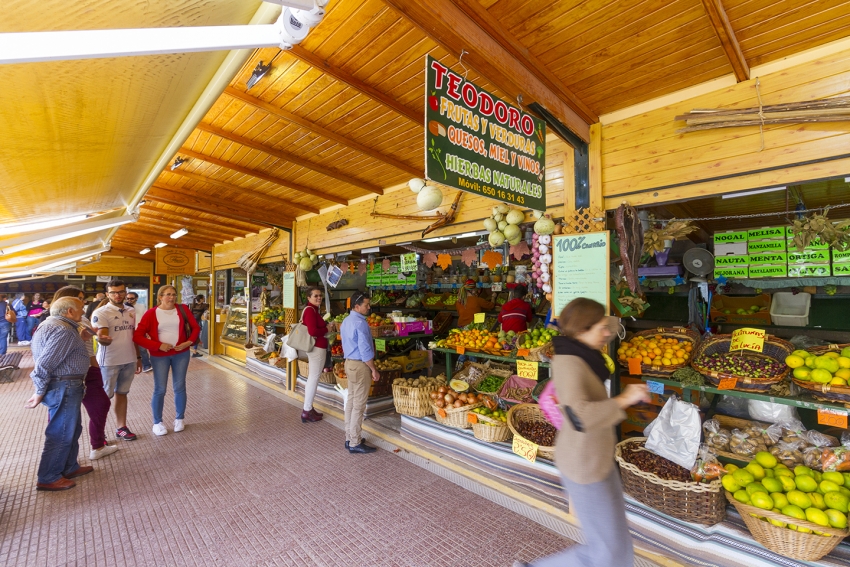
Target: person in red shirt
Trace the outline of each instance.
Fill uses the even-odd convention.
[[[309,366],[307,381],[305,388],[304,404],[301,416],[302,422],[317,422],[323,418],[323,414],[316,411],[313,407],[313,402],[318,386],[319,379],[325,365],[328,343],[326,336],[328,332],[327,324],[320,313],[320,308],[323,297],[323,291],[317,287],[312,287],[307,290],[307,304],[302,313],[302,322],[307,327],[309,335],[315,338],[315,344],[312,350],[307,353],[299,352],[299,359],[306,355]]]
[[[517,333],[527,330],[529,324],[533,318],[533,311],[529,303],[523,299],[527,293],[527,288],[523,285],[517,285],[511,292],[511,299],[503,305],[498,318],[504,332],[513,331]]]

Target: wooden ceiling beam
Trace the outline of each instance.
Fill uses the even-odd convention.
[[[187,226],[186,224],[160,219],[142,216],[137,222],[136,226],[165,231],[170,235],[181,228],[187,228],[188,234],[208,238],[214,238],[225,237],[229,239],[236,237],[244,237],[248,232],[227,230],[222,227],[216,227],[211,225],[207,228],[203,228],[194,226]],[[184,235],[181,239],[186,237]],[[180,239],[174,239],[175,241]]]
[[[353,89],[394,111],[420,128],[424,128],[424,110],[413,110],[403,105],[391,97],[364,82],[345,71],[329,64],[327,60],[323,59],[299,45],[294,45],[287,53],[299,59],[327,75],[347,85]]]
[[[159,242],[164,242],[170,245],[177,245],[170,242],[169,235],[151,230],[149,231],[138,228],[124,226],[116,233],[115,237],[131,242],[136,238],[140,238],[145,239],[145,242],[152,240],[153,242],[147,246],[153,248],[153,245]],[[196,245],[206,245],[222,241],[225,239],[217,239],[198,236],[190,236],[186,235],[181,239],[185,242],[190,242]],[[144,244],[141,248],[145,248]]]
[[[227,231],[253,233],[259,232],[260,229],[251,223],[235,221],[231,219],[225,219],[220,215],[215,215],[216,219],[208,219],[193,215],[189,216],[170,210],[157,207],[152,204],[141,205],[140,210],[176,222],[182,222],[184,226],[205,225],[212,225],[224,227]]]
[[[216,186],[240,194],[251,193],[253,190],[188,171],[178,169],[173,171],[165,170],[166,173],[171,173]],[[244,216],[252,217],[256,216],[256,211],[251,209],[250,206],[229,199],[225,201],[217,198],[205,195],[204,198],[209,202],[224,207],[231,207],[235,209],[242,209]],[[269,205],[275,206],[290,207],[289,201],[284,200],[258,193]],[[195,197],[191,189],[178,188],[160,184],[160,188],[178,193],[184,196]],[[296,213],[286,212],[276,209],[274,213],[288,219],[295,219]]]
[[[255,224],[259,227],[264,228],[282,227],[289,228],[294,218],[277,211],[265,209],[260,213],[267,218],[259,218],[258,211],[240,207],[233,204],[223,203],[217,200],[181,192],[167,186],[154,184],[146,197],[155,202],[211,214]],[[268,219],[275,216],[274,221]]]
[[[138,250],[127,249],[127,248],[116,246],[111,246],[110,251],[103,254],[106,255],[126,255],[138,259],[153,262],[155,261],[155,257],[150,253],[146,255],[141,255]]]
[[[252,148],[296,165],[322,174],[378,195],[383,195],[384,191],[379,187],[352,177],[339,170],[327,167],[311,162],[300,156],[274,148],[213,126],[208,124],[201,123],[196,126],[197,129],[244,146]]]
[[[344,205],[348,205],[348,200],[344,198],[332,195],[307,187],[255,170],[248,168],[223,160],[184,148],[177,153],[186,156],[203,161],[272,183],[282,188],[293,190],[325,200]],[[286,201],[287,206],[300,208],[309,212],[319,213],[319,208],[292,202]]]
[[[424,177],[424,168],[413,167],[392,157],[384,155],[379,151],[361,144],[342,135],[336,133],[284,109],[280,108],[232,87],[226,87],[224,94],[253,106],[268,113],[293,123],[315,134],[335,141],[340,144],[350,148],[418,178]]]
[[[721,0],[702,0],[706,12],[714,30],[720,41],[722,47],[728,58],[738,82],[742,82],[750,79],[750,69],[736,36],[735,32],[729,20]]]
[[[543,106],[585,142],[589,142],[589,124],[597,122],[599,118],[576,97],[554,91],[532,71],[523,60],[519,59],[496,38],[487,31],[485,22],[479,23],[456,4],[457,0],[382,0],[389,6],[419,28],[429,37],[457,56],[468,47],[474,46],[473,52],[467,51],[463,61],[495,84],[512,98],[524,94],[526,104],[536,101]]]

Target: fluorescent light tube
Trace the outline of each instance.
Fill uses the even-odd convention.
[[[726,194],[722,195],[722,199],[728,199],[749,196],[786,190],[785,185],[780,187],[776,187],[736,193]]]
[[[155,245],[155,248],[162,248],[167,246],[167,243],[164,243],[160,242]]]
[[[151,252],[150,248],[143,248],[139,253],[139,254],[143,254],[141,255],[147,254]]]
[[[379,253],[380,251],[380,247],[372,247],[374,248],[370,248],[362,249],[361,252],[362,254]]]
[[[187,228],[181,228],[170,235],[171,240],[172,239],[177,239],[185,235],[189,232]]]
[[[437,238],[432,238],[423,240],[423,242],[430,243],[445,241],[449,240],[452,238],[450,237],[435,237]]]

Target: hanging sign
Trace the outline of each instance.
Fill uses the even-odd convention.
[[[486,317],[486,313],[482,312],[480,313],[475,313],[473,322],[477,324],[481,323],[482,325],[485,321]]]
[[[409,253],[401,255],[400,270],[402,272],[412,272],[417,270],[417,253]]]
[[[296,276],[295,272],[283,272],[282,277],[282,307],[286,309],[296,309],[296,304],[295,300],[296,296]]]
[[[519,377],[533,380],[538,380],[539,365],[537,361],[517,360],[517,374]]]
[[[759,353],[763,352],[763,347],[767,331],[753,328],[742,328],[737,330],[733,331],[730,346],[730,351],[743,350],[751,350]]]
[[[160,274],[175,275],[194,275],[196,270],[195,261],[196,251],[192,249],[174,248],[170,246],[156,249],[155,272]]]
[[[574,299],[581,297],[592,299],[605,306],[606,313],[610,313],[610,278],[609,271],[610,235],[609,231],[574,235],[552,235],[553,294],[552,313],[559,314],[568,303]]]
[[[376,351],[381,352],[386,352],[386,340],[384,339],[375,339],[375,341]]]
[[[483,90],[428,55],[426,59],[425,173],[427,178],[448,186],[526,208],[546,210],[544,175],[546,126],[544,122]]]

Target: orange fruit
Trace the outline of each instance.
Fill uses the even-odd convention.
[[[646,356],[645,355],[642,359],[642,363],[644,364],[651,365],[652,361],[651,359]]]

